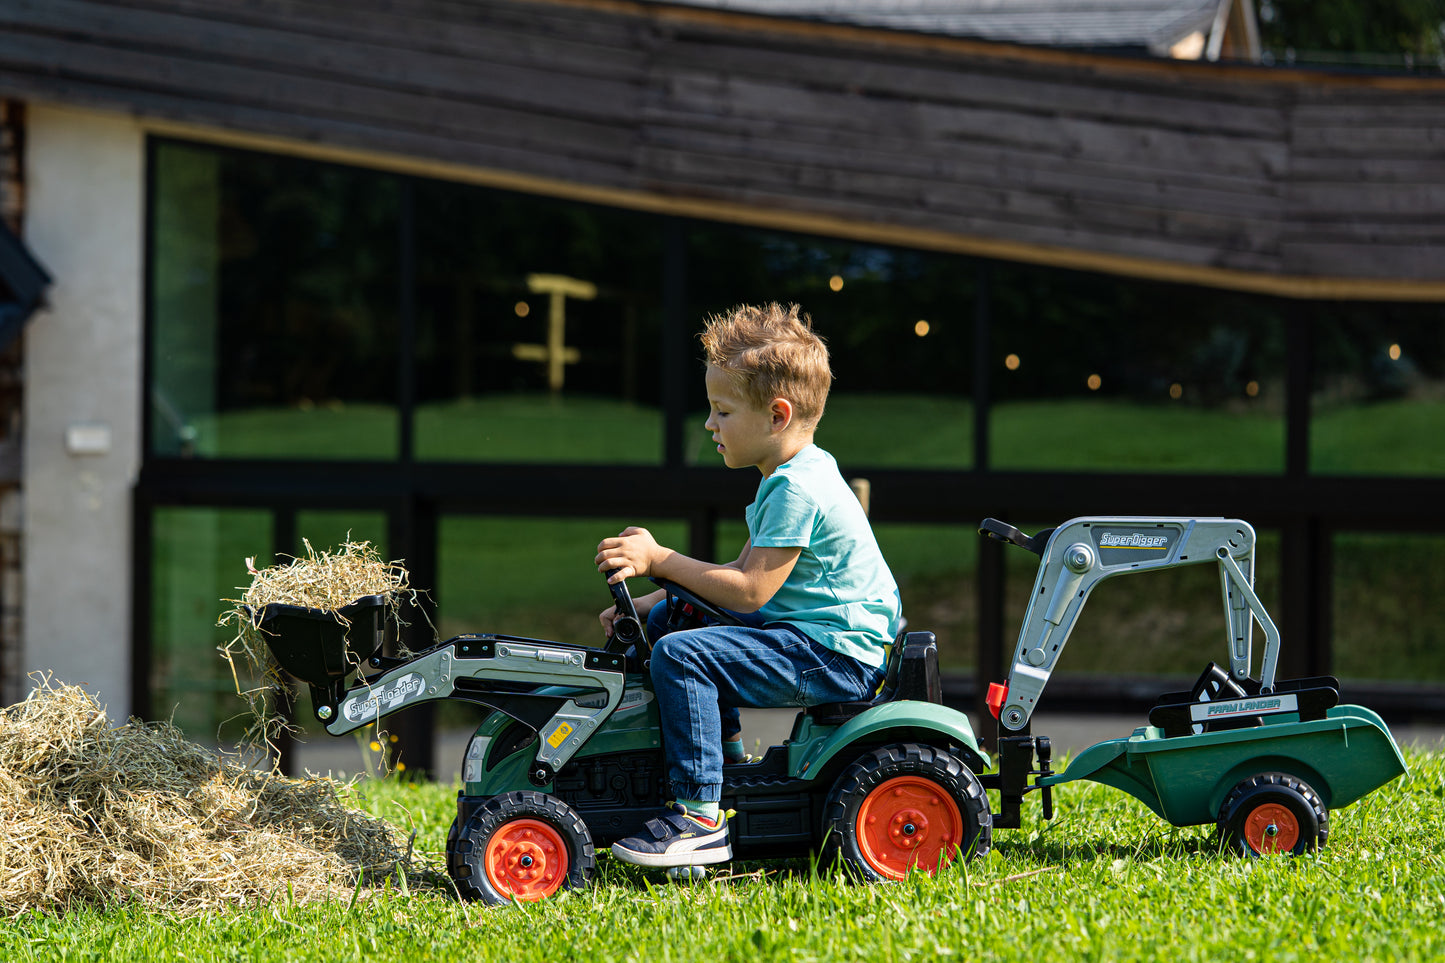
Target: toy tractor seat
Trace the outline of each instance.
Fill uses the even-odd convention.
[[[814,705],[805,710],[820,725],[840,725],[874,706],[901,700],[915,700],[941,704],[941,683],[935,634],[929,632],[902,632],[891,648],[887,662],[884,682],[873,699]]]

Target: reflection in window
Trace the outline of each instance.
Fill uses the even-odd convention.
[[[306,510],[296,512],[295,527],[298,543],[293,552],[299,556],[305,552],[300,540],[305,539],[317,553],[338,552],[343,544],[348,541],[355,543],[367,542],[385,561],[392,561],[387,556],[387,539],[388,527],[386,514],[378,511]]]
[[[974,274],[970,262],[952,256],[718,226],[695,226],[688,235],[688,314],[699,331],[705,318],[741,303],[799,303],[828,343],[835,381],[816,440],[846,467],[966,468],[972,464],[972,350],[975,311]],[[719,462],[704,428],[706,403],[700,363],[688,389],[695,415],[688,419],[686,451],[690,463],[709,466]]]
[[[974,527],[945,525],[881,524],[874,522],[872,527],[879,546],[899,586],[908,631],[929,631],[937,637],[941,668],[947,672],[963,672],[977,664],[978,626],[976,578],[978,536]],[[748,536],[743,522],[730,520],[718,523],[715,562],[735,560]]]
[[[300,161],[161,141],[154,151],[151,428],[153,450],[160,455],[238,457],[395,458],[398,448],[396,393],[398,183],[390,176]]]
[[[991,370],[990,464],[995,469],[1058,470],[1122,470],[1280,473],[1284,466],[1284,325],[1276,306],[1268,300],[1223,292],[1022,267],[1000,267],[995,270]]]
[[[1426,684],[1445,683],[1445,625],[1439,617],[1440,560],[1445,554],[1445,535],[1340,533],[1334,537],[1332,551],[1334,576],[1332,626],[1333,674],[1344,680],[1395,680]]]
[[[443,183],[416,184],[418,357],[417,458],[517,462],[661,462],[663,448],[658,375],[662,279],[661,224],[655,217]]]
[[[151,670],[152,716],[170,719],[192,739],[228,746],[237,742],[249,724],[245,702],[236,694],[230,668],[216,649],[234,637],[234,628],[216,626],[218,616],[231,607],[222,599],[239,599],[251,582],[244,559],[251,557],[266,558],[271,542],[271,515],[263,510],[196,508],[160,508],[154,513],[152,528],[152,585]]]
[[[456,515],[442,518],[439,524],[438,629],[443,639],[459,634],[488,632],[592,645],[604,643],[598,615],[611,604],[610,592],[594,561],[598,543],[632,525],[646,527],[660,543],[687,551],[686,527],[682,522],[632,519],[518,518]],[[630,579],[629,590],[638,598],[657,589],[648,579]]]
[[[1312,472],[1327,474],[1445,475],[1445,388],[1445,305],[1382,305],[1319,305],[1311,320],[1317,340],[1310,444]]]
[[[979,537],[972,526],[873,524],[875,535],[899,586],[908,630],[933,632],[938,642],[940,665],[944,672],[963,672],[977,665],[978,641],[978,619],[976,581]]]

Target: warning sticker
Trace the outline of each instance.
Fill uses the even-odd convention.
[[[548,744],[554,748],[559,748],[568,736],[573,732],[573,727],[569,724],[563,721],[557,728],[547,739]]]

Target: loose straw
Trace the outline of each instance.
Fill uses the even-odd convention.
[[[386,821],[349,807],[342,799],[351,789],[327,779],[289,779],[236,764],[188,741],[169,723],[111,725],[102,708],[82,689],[41,679],[26,700],[0,711],[0,911],[11,917],[31,910],[62,912],[80,907],[134,903],[186,913],[259,905],[279,894],[299,902],[350,896],[358,886],[405,870],[403,841]]]
[[[318,552],[303,538],[306,554],[287,563],[256,570],[253,557],[244,560],[253,580],[240,599],[225,599],[232,607],[220,615],[217,625],[237,627],[233,640],[218,648],[230,669],[237,694],[248,702],[251,721],[242,739],[242,746],[278,758],[275,739],[289,724],[273,695],[279,691],[291,695],[290,685],[270,658],[260,621],[263,607],[273,602],[331,612],[342,624],[348,621],[337,611],[364,596],[385,595],[388,617],[401,624],[399,612],[402,599],[416,599],[404,564],[399,561],[385,562],[369,541],[353,542],[348,539],[337,550]]]

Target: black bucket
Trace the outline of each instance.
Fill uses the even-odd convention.
[[[380,650],[386,638],[389,597],[385,594],[364,596],[336,610],[324,610],[271,602],[259,608],[256,620],[277,663],[288,673],[318,689],[332,689]]]

